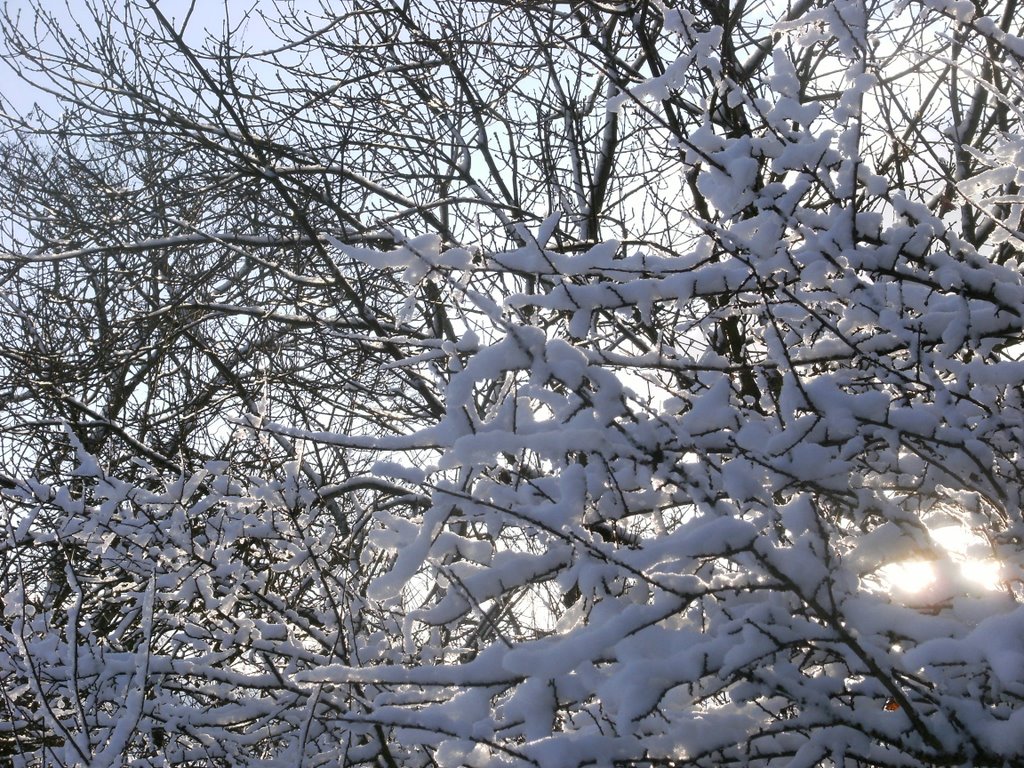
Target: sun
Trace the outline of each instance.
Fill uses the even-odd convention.
[[[936,559],[915,558],[894,562],[880,569],[880,577],[889,592],[896,595],[915,596],[932,592],[948,592],[953,586],[975,592],[997,591],[1002,588],[1001,564],[992,557],[978,556],[989,547],[983,537],[963,526],[951,525],[930,530],[930,535],[938,550]]]

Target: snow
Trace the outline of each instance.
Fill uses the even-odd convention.
[[[868,41],[907,23],[929,47],[931,23],[955,23],[977,51],[1002,50],[1001,77],[1019,86],[1020,41],[965,1],[931,0],[920,17],[854,0],[836,0],[787,17],[722,20],[668,7],[652,43],[664,50],[665,70],[642,78],[611,57],[599,60],[622,76],[583,109],[494,128],[516,88],[542,88],[537,72],[480,102],[470,142],[452,104],[424,104],[457,155],[496,135],[492,160],[542,123],[561,141],[570,124],[605,136],[613,114],[624,145],[642,135],[651,155],[617,156],[609,198],[643,187],[644,205],[601,216],[600,239],[584,233],[583,211],[554,183],[610,147],[588,142],[577,157],[555,141],[545,191],[552,209],[518,211],[472,187],[486,162],[453,160],[452,190],[389,196],[422,231],[407,235],[389,223],[376,246],[324,235],[334,268],[382,295],[358,296],[373,316],[348,325],[319,321],[351,309],[336,282],[261,263],[269,296],[279,284],[314,298],[298,309],[232,298],[235,286],[220,280],[212,308],[290,329],[265,340],[265,368],[238,366],[236,388],[254,385],[259,407],[231,412],[237,432],[196,459],[131,475],[120,455],[134,444],[69,439],[58,462],[5,486],[4,623],[0,628],[0,676],[9,683],[8,707],[24,722],[63,739],[51,756],[70,764],[114,765],[150,752],[162,728],[166,763],[451,765],[558,767],[653,763],[704,766],[1013,764],[1024,756],[1024,611],[1021,600],[1022,412],[1024,279],[999,247],[1020,240],[1021,143],[1017,105],[975,80],[951,92],[980,92],[1000,106],[1005,130],[963,149],[902,75],[873,68],[885,59]],[[351,401],[301,403],[281,418],[273,408],[299,393],[274,389],[292,367],[327,388],[330,375],[352,378]],[[971,161],[948,191],[992,238],[971,236],[968,218],[937,210],[946,152]],[[900,159],[897,140],[919,107],[937,154]],[[498,163],[491,179],[525,191],[541,174]],[[651,21],[596,6],[591,11],[627,36]],[[304,357],[304,344],[358,351],[358,362]],[[202,397],[238,406],[226,367]],[[342,174],[369,196],[387,196],[388,181]],[[103,408],[71,393],[62,402],[99,423]],[[198,247],[211,238],[140,241],[139,248]],[[903,103],[878,122],[891,79]],[[260,164],[273,183],[289,183],[288,168]],[[97,255],[86,249],[56,255],[52,266]],[[752,62],[726,61],[728,35]],[[170,322],[172,313],[145,306],[147,322]],[[230,241],[255,253],[268,243],[239,236]],[[802,62],[818,61],[822,82],[809,80]],[[511,19],[543,8],[501,8]],[[67,435],[99,429],[70,423]],[[590,33],[563,38],[590,46]]]

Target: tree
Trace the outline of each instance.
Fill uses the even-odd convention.
[[[1,177],[6,214],[2,438],[5,510],[0,675],[8,726],[0,726],[0,753],[14,764],[187,764],[763,766],[1018,765],[1024,674],[1020,649],[1022,218],[1024,46],[1016,2],[877,2],[396,3],[376,0],[335,9],[252,14],[205,40],[154,2],[92,6],[91,29],[69,33],[37,7],[32,25],[4,17],[8,64],[59,99],[61,114],[11,118]],[[963,552],[938,541],[945,528],[1000,567],[998,590],[962,578]],[[931,562],[936,579],[913,595],[892,586],[893,570],[911,558]],[[245,23],[277,35],[273,47],[240,47]]]

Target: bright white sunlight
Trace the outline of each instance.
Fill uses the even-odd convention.
[[[1004,588],[1004,575],[1002,566],[991,554],[991,545],[982,537],[966,528],[951,525],[931,530],[929,535],[939,548],[939,557],[931,560],[913,559],[898,562],[881,569],[882,578],[887,588],[897,595],[914,599],[928,598],[943,599],[943,593],[965,588],[975,592],[995,591]]]

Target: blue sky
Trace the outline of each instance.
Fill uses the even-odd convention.
[[[206,30],[219,31],[223,26],[226,8],[235,22],[249,9],[262,7],[272,14],[274,3],[258,0],[226,0],[222,3],[196,0],[187,29],[190,39],[198,45]],[[90,7],[96,5],[95,0],[38,0],[34,5],[58,21],[66,33],[71,34],[78,24],[85,35],[95,33]],[[55,106],[55,100],[28,85],[16,76],[5,61],[0,61],[0,80],[4,97],[17,113],[25,114],[36,102],[47,109]],[[179,23],[186,18],[193,3],[188,0],[158,0],[158,7],[170,19]],[[34,11],[26,2],[26,6],[9,11],[11,17],[19,18],[22,28],[31,29]],[[256,43],[261,35],[258,23],[248,24],[246,40]],[[145,1],[122,0],[115,5],[120,10],[128,4],[145,7]],[[5,46],[0,39],[0,49]]]

